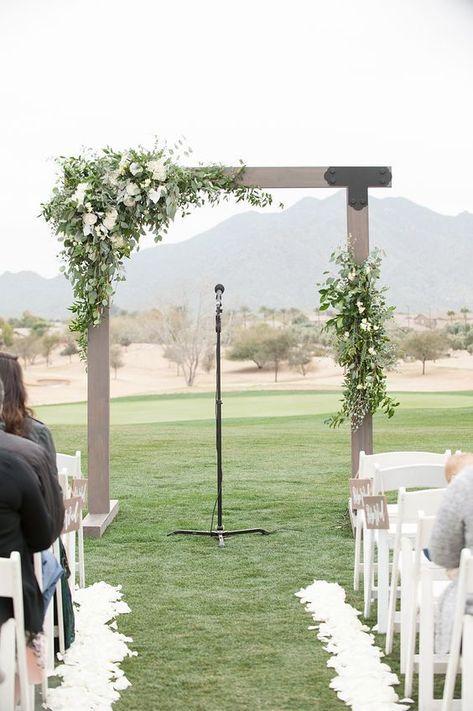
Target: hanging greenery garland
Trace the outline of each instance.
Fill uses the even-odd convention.
[[[358,265],[348,248],[344,247],[331,254],[331,261],[338,266],[338,275],[328,277],[319,290],[321,312],[331,308],[337,313],[327,320],[324,328],[336,336],[337,362],[344,369],[343,396],[340,410],[326,421],[332,427],[337,427],[349,419],[353,432],[359,428],[367,414],[373,414],[380,408],[388,417],[392,417],[399,403],[387,394],[385,369],[394,363],[394,351],[386,330],[386,322],[393,317],[394,307],[386,305],[385,295],[386,289],[376,286],[380,276],[382,253],[378,250],[373,250],[365,261]]]
[[[191,168],[179,165],[180,142],[174,149],[155,147],[152,151],[141,148],[120,152],[107,148],[97,154],[89,153],[76,157],[61,157],[57,161],[61,171],[51,199],[42,206],[42,214],[64,245],[60,254],[64,263],[61,269],[72,284],[74,300],[70,310],[75,314],[70,329],[78,334],[79,349],[82,357],[86,356],[88,327],[99,324],[104,308],[110,304],[117,282],[124,279],[123,270],[124,260],[139,246],[140,238],[148,232],[152,233],[156,242],[162,239],[177,213],[183,216],[189,214],[190,209],[207,203],[213,205],[232,196],[238,202],[245,200],[251,205],[263,207],[272,203],[271,195],[254,186],[243,186],[240,181],[245,165],[230,173],[222,166],[202,166]],[[183,154],[189,156],[188,148]]]

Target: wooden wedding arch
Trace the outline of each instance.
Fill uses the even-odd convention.
[[[119,511],[118,501],[110,499],[109,475],[110,461],[110,423],[109,312],[106,308],[100,325],[89,328],[88,339],[88,470],[89,512],[84,522],[85,533],[90,536],[100,537]],[[368,188],[382,188],[391,186],[392,175],[390,167],[247,167],[241,177],[243,185],[256,185],[264,189],[311,188],[345,188],[347,199],[347,234],[352,236],[348,246],[358,264],[363,262],[369,255],[369,219]],[[353,474],[357,470],[360,449],[372,454],[373,444],[372,416],[368,414],[358,430],[351,434],[351,457]],[[228,168],[232,173],[236,168]]]

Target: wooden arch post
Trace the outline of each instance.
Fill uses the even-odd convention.
[[[109,359],[109,312],[106,308],[101,324],[89,329],[88,362],[88,425],[89,513],[84,521],[86,535],[100,537],[118,512],[118,501],[110,500],[109,477],[110,398]],[[247,186],[257,185],[263,189],[314,188],[345,187],[347,196],[347,233],[351,236],[349,247],[356,261],[363,262],[369,254],[368,187],[391,187],[391,170],[387,167],[246,167],[240,181]],[[352,436],[352,474],[357,472],[360,449],[372,454],[373,442],[371,416],[367,416],[362,425]],[[228,168],[228,172],[236,172],[239,168]]]

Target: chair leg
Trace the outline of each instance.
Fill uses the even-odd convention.
[[[432,580],[427,571],[424,571],[421,582],[421,594],[419,638],[419,711],[431,711],[434,698],[434,652],[433,648],[434,634],[434,614],[432,594]]]
[[[362,527],[362,516],[361,512],[358,512],[356,517],[355,530],[355,544],[354,567],[354,580],[353,585],[354,591],[359,591],[360,569],[361,549],[362,537],[361,539]]]
[[[364,617],[370,617],[371,604],[373,581],[373,536],[371,530],[365,530],[363,537],[363,573],[364,595]]]
[[[387,622],[386,643],[386,649],[385,647],[386,654],[391,654],[393,645],[395,619],[397,596],[397,591],[399,576],[399,548],[398,544],[395,548],[393,556],[393,562],[389,595],[388,618]]]
[[[389,597],[389,566],[390,554],[388,541],[385,530],[378,531],[379,536],[378,541],[378,576],[377,587],[378,591],[377,600],[378,632],[384,634],[387,630],[387,624]]]
[[[464,622],[463,627],[463,644],[462,655],[463,661],[462,684],[462,708],[466,710],[473,709],[473,681],[471,673],[473,669],[473,616],[468,614],[463,617]]]

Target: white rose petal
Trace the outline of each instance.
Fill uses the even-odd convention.
[[[79,183],[74,193],[71,197],[71,200],[75,201],[78,205],[82,205],[84,201],[86,192],[88,187],[88,183]]]
[[[138,163],[134,162],[130,165],[129,169],[132,174],[132,175],[136,175],[142,172],[142,168]]]
[[[136,200],[132,196],[126,195],[123,201],[126,207],[132,207],[136,204]]]
[[[125,189],[126,193],[131,196],[139,195],[140,191],[140,190],[139,186],[135,183],[131,182],[128,182]]]
[[[83,234],[86,235],[92,234],[93,225],[97,222],[98,218],[96,214],[92,212],[93,213],[86,213],[82,216],[83,224]]]
[[[108,175],[108,181],[111,185],[116,186],[118,182],[118,178],[120,174],[120,172],[117,168],[117,170],[111,171]]]
[[[111,208],[111,209],[107,211],[103,219],[103,223],[107,230],[111,231],[114,227],[117,221],[118,213],[115,208]]]
[[[166,172],[165,160],[166,159],[162,158],[150,161],[149,160],[148,167],[152,174],[153,178],[160,181],[165,181],[167,173]]]
[[[160,199],[162,196],[163,192],[164,192],[162,187],[158,187],[158,188],[154,190],[150,190],[148,193],[148,197],[152,202],[156,204]]]

